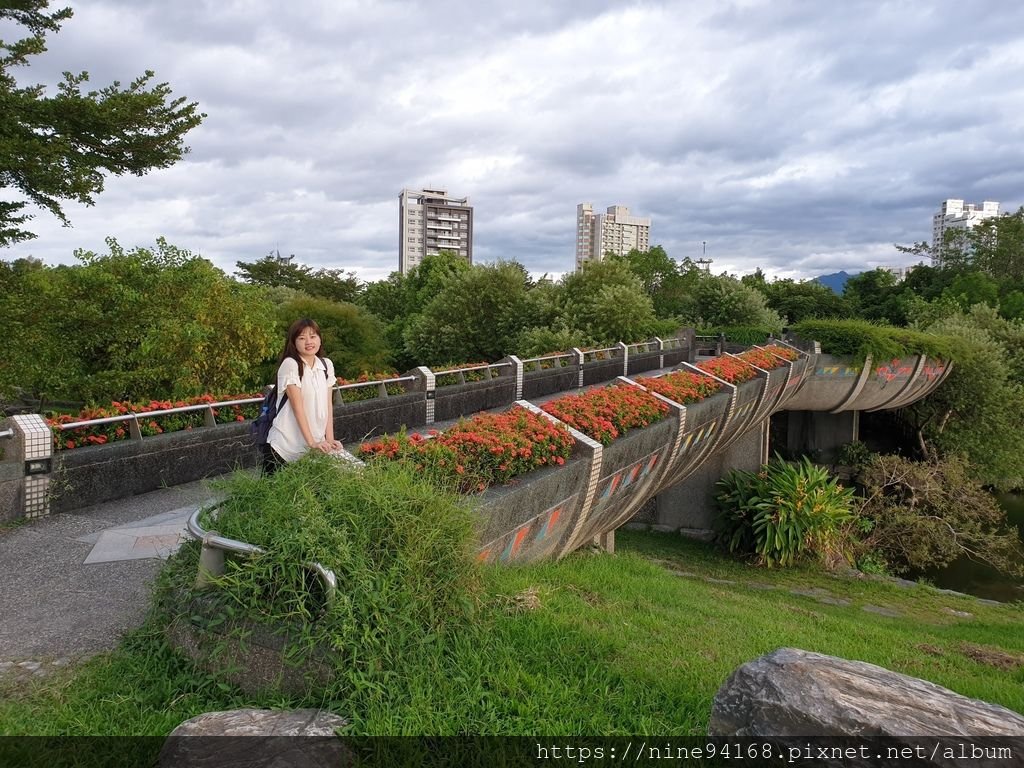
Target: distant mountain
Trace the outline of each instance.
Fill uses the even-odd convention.
[[[846,281],[854,275],[841,270],[840,272],[819,276],[813,280],[830,288],[837,294],[842,294]]]

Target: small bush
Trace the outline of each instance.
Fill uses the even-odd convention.
[[[863,467],[870,463],[876,454],[870,450],[866,444],[860,441],[853,441],[842,446],[839,450],[837,456],[837,464],[851,467],[858,469]]]
[[[844,488],[822,468],[814,465],[806,457],[798,463],[787,463],[777,457],[757,473],[735,469],[717,483],[719,491],[716,501],[721,511],[719,539],[730,551],[756,554],[761,562],[770,567],[777,565],[788,566],[805,554],[813,553],[829,564],[843,555],[843,528],[852,518],[853,490]]]
[[[728,342],[747,346],[754,345],[763,345],[772,336],[779,333],[782,325],[777,326],[725,326],[698,330],[697,335],[716,336],[724,334]]]

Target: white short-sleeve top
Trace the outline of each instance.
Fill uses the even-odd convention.
[[[298,364],[293,358],[286,358],[280,365],[277,375],[278,411],[268,435],[268,442],[276,453],[284,460],[290,462],[296,460],[306,453],[309,448],[304,439],[291,404],[285,405],[287,399],[286,390],[289,385],[296,385],[300,387],[307,422],[315,442],[326,440],[328,410],[331,406],[331,388],[336,380],[333,363],[328,358],[317,358],[313,366],[303,363],[305,369],[300,381]]]

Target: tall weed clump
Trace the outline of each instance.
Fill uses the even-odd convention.
[[[472,558],[473,528],[471,512],[462,498],[425,481],[410,466],[387,462],[356,469],[341,465],[331,457],[310,455],[266,478],[237,473],[225,483],[226,498],[215,519],[206,520],[204,528],[266,549],[262,556],[229,556],[225,575],[218,577],[209,593],[236,617],[299,631],[291,652],[297,656],[326,652],[335,660],[340,686],[358,686],[373,678],[375,686],[400,673],[403,658],[467,622],[478,594],[477,570]],[[329,601],[320,582],[306,565],[317,561],[337,576],[336,599]]]

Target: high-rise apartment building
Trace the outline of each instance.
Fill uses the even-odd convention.
[[[984,201],[980,204],[965,204],[963,200],[953,199],[943,201],[939,212],[933,215],[932,258],[935,266],[942,266],[942,247],[946,231],[952,229],[966,229],[971,228],[986,219],[999,215],[999,202]]]
[[[605,214],[594,214],[592,203],[582,203],[577,206],[576,254],[576,269],[580,268],[584,262],[591,260],[601,260],[608,251],[622,256],[634,249],[645,251],[649,249],[651,219],[630,215],[628,207],[622,206],[609,206]]]
[[[403,189],[399,197],[400,208],[399,235],[399,271],[404,275],[419,264],[425,256],[436,254],[443,250],[454,252],[472,264],[473,208],[469,204],[469,199],[449,197],[446,190],[423,189],[419,190]]]

